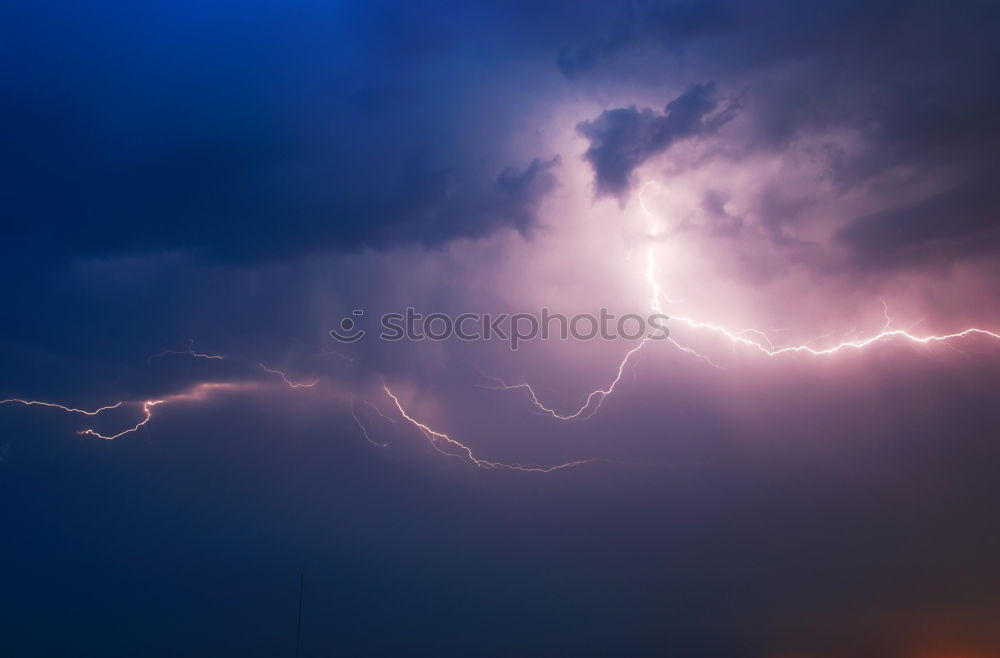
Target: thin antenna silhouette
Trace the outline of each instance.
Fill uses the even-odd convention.
[[[304,572],[300,572],[300,584],[299,599],[298,616],[296,640],[295,658],[299,657],[301,629],[302,603],[304,584]]]

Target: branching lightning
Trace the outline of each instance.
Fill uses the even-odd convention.
[[[256,386],[253,382],[204,382],[196,384],[181,392],[168,395],[161,398],[138,401],[123,400],[91,410],[82,409],[52,402],[15,398],[0,400],[0,404],[16,404],[24,406],[37,406],[55,409],[67,413],[95,416],[107,411],[127,406],[138,406],[141,411],[141,417],[135,424],[115,433],[106,434],[94,428],[86,428],[79,430],[76,434],[108,440],[113,440],[135,432],[149,423],[153,418],[155,409],[161,405],[182,401],[201,401],[214,392],[222,390],[244,389]],[[147,361],[169,354],[181,354],[209,360],[224,360],[225,356],[196,352],[193,347],[194,343],[192,339],[187,350],[169,350],[150,356]],[[293,389],[313,387],[320,382],[318,378],[310,382],[292,382],[283,371],[269,368],[260,362],[259,367],[269,373],[278,375],[284,384]],[[395,421],[376,409],[380,415],[395,424]]]
[[[475,456],[473,452],[469,447],[446,434],[433,429],[409,415],[402,405],[398,397],[385,384],[382,389],[394,404],[400,416],[420,431],[436,451],[444,455],[461,459],[481,468],[514,470],[525,472],[548,473],[603,460],[592,459],[573,461],[550,467],[542,467],[489,461]],[[442,448],[442,444],[457,451],[453,452]]]
[[[133,426],[112,435],[105,435],[93,429],[84,429],[76,432],[81,435],[87,435],[106,440],[113,440],[137,431],[151,421],[153,417],[153,409],[161,405],[178,402],[200,402],[217,392],[238,390],[251,388],[255,385],[250,382],[201,382],[181,392],[168,395],[161,398],[142,401],[141,406],[143,418]]]
[[[91,416],[97,415],[104,411],[120,407],[125,402],[118,402],[112,405],[104,406],[92,411],[68,407],[60,404],[14,398],[10,399],[0,400],[0,404],[16,403],[26,406],[41,406],[58,409],[70,413],[76,413]]]
[[[362,433],[363,436],[368,442],[377,447],[384,448],[388,447],[387,443],[375,441],[370,435],[368,429],[358,415],[356,409],[356,401],[352,398],[350,405],[350,412],[352,417]],[[374,409],[378,414],[391,422],[395,427],[395,420],[387,416],[370,403],[364,401],[365,404]]]
[[[485,387],[502,390],[524,390],[535,408],[541,413],[562,421],[568,420],[587,419],[594,415],[608,396],[612,394],[623,377],[625,369],[633,355],[637,354],[649,339],[643,339],[638,345],[627,352],[625,356],[619,364],[615,378],[606,386],[593,391],[587,396],[583,405],[571,413],[561,414],[541,402],[532,387],[526,383],[508,385],[500,380],[493,378],[499,383],[495,386]]]
[[[670,319],[694,329],[703,330],[722,336],[734,344],[748,346],[768,357],[774,357],[794,353],[803,353],[815,356],[830,355],[846,349],[861,349],[878,342],[896,338],[919,344],[942,343],[957,350],[948,341],[971,336],[981,336],[1000,340],[1000,333],[974,327],[947,334],[921,336],[911,333],[914,325],[907,329],[889,329],[892,321],[885,299],[880,299],[885,321],[880,331],[866,338],[847,340],[847,336],[856,332],[848,332],[839,343],[827,348],[812,347],[822,336],[798,345],[776,347],[764,331],[757,329],[732,330],[722,325],[709,323],[670,313]],[[582,406],[570,413],[560,414],[540,401],[534,389],[527,383],[507,385],[498,379],[498,386],[488,387],[504,390],[525,390],[533,407],[539,412],[561,421],[582,420],[593,416],[607,397],[611,395],[622,378],[625,366],[651,339],[647,336],[625,354],[611,383],[588,394]],[[665,314],[661,299],[672,304],[681,303],[668,296],[657,281],[654,248],[651,244],[647,248],[646,281],[651,291],[650,308],[653,313]],[[638,195],[638,205],[649,221],[651,235],[656,217],[644,201],[643,192],[652,183],[648,182],[641,186]],[[684,353],[705,361],[714,367],[719,367],[711,358],[677,342],[672,336],[666,340]]]
[[[105,435],[93,429],[88,428],[76,432],[81,435],[87,435],[106,440],[113,440],[136,431],[148,423],[152,418],[152,408],[157,405],[164,403],[166,400],[149,400],[142,403],[144,417],[134,426],[112,435]]]
[[[289,380],[283,371],[269,368],[262,363],[259,363],[260,368],[269,373],[279,375],[283,382],[289,387],[294,389],[301,388],[307,388],[312,387],[319,383],[319,377],[310,382],[297,383]]]
[[[212,354],[196,352],[193,347],[194,343],[194,339],[189,339],[189,347],[185,350],[165,350],[159,353],[152,355],[146,359],[148,363],[157,358],[169,355],[188,355],[192,357],[211,360],[225,360],[224,356]]]
[[[389,423],[394,427],[399,427],[395,419],[381,411],[378,407],[371,403],[366,400],[361,400],[361,402],[369,408],[382,419]]]
[[[154,407],[167,403],[183,401],[201,401],[216,391],[249,388],[254,385],[249,382],[236,383],[216,382],[203,382],[179,393],[168,395],[160,399],[154,399],[137,402],[121,401],[90,411],[47,402],[16,399],[0,400],[0,404],[15,403],[27,406],[42,406],[56,409],[68,413],[75,413],[91,416],[95,416],[105,411],[119,408],[124,406],[139,405],[142,412],[142,417],[135,425],[113,434],[104,434],[92,428],[86,428],[76,432],[80,435],[91,436],[106,440],[113,440],[137,431],[152,420]]]

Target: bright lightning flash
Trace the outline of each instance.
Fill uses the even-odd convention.
[[[891,320],[886,303],[882,300],[885,323],[879,332],[869,337],[855,340],[844,340],[831,347],[819,349],[810,346],[816,339],[800,345],[775,347],[765,332],[757,329],[733,330],[722,325],[709,323],[687,317],[670,314],[670,319],[694,329],[705,330],[721,336],[735,344],[748,346],[769,357],[795,353],[804,353],[816,356],[829,355],[847,349],[862,349],[877,342],[893,339],[903,339],[917,344],[944,343],[956,339],[977,335],[1000,340],[1000,333],[974,327],[947,334],[921,336],[914,334],[908,329],[890,329]],[[530,384],[507,385],[502,382],[492,388],[507,390],[525,390],[530,402],[538,412],[563,421],[588,419],[593,416],[607,397],[611,395],[622,378],[626,365],[651,339],[647,336],[625,354],[611,383],[588,394],[583,405],[573,412],[561,414],[543,404]],[[650,309],[655,313],[666,314],[660,299],[672,304],[680,303],[669,298],[656,279],[654,247],[650,245],[647,249],[646,281],[651,290]],[[643,192],[652,183],[647,182],[639,189],[638,204],[649,223],[651,235],[654,231],[657,219],[644,201]],[[672,337],[668,337],[667,341],[685,353],[705,361],[713,366],[718,367],[709,357],[679,343]]]

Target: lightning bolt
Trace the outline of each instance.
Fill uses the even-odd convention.
[[[800,352],[815,355],[827,355],[849,348],[859,349],[888,338],[899,337],[915,343],[925,344],[933,342],[943,342],[972,335],[986,336],[1000,340],[1000,334],[980,328],[971,328],[948,334],[940,335],[918,336],[907,330],[899,329],[889,330],[892,321],[886,301],[880,298],[885,322],[881,330],[877,333],[867,338],[849,341],[845,339],[830,348],[816,349],[810,346],[816,339],[811,340],[804,344],[775,348],[764,332],[756,329],[738,330],[731,330],[722,325],[707,323],[687,317],[672,314],[670,319],[696,329],[702,329],[721,335],[734,343],[749,346],[770,357],[788,353]],[[655,312],[662,313],[662,307],[659,300],[661,296],[669,301],[655,277],[654,254],[653,246],[649,246],[647,253],[647,281],[653,292],[651,307]],[[638,192],[639,206],[652,224],[656,218],[644,201],[643,192],[652,182],[645,182]],[[747,334],[759,336],[760,341],[747,338]]]
[[[142,418],[134,425],[114,434],[106,435],[92,428],[86,428],[76,432],[80,435],[91,436],[106,440],[113,440],[134,432],[144,426],[152,420],[154,407],[168,403],[180,401],[201,401],[216,391],[243,389],[248,389],[256,386],[251,382],[202,382],[184,391],[166,396],[161,399],[146,400],[139,403],[121,401],[90,411],[66,406],[59,404],[40,401],[17,399],[0,400],[0,404],[13,403],[29,406],[42,406],[56,409],[68,413],[75,413],[91,416],[95,416],[105,411],[118,408],[126,405],[139,404],[142,411]]]
[[[112,405],[104,406],[92,411],[74,408],[55,403],[14,398],[10,399],[0,400],[0,404],[5,404],[14,403],[26,406],[41,406],[58,409],[70,413],[76,413],[91,416],[97,415],[104,411],[120,407],[125,402],[118,402]]]
[[[38,406],[56,409],[63,412],[94,416],[123,406],[136,404],[140,406],[142,416],[136,424],[113,434],[105,434],[93,428],[80,429],[77,434],[108,440],[113,440],[135,432],[149,423],[153,418],[155,408],[163,404],[180,401],[201,401],[215,391],[222,390],[251,388],[256,385],[251,382],[201,382],[182,392],[169,395],[161,399],[152,399],[139,402],[121,401],[92,410],[81,409],[57,403],[17,398],[0,400],[0,404],[17,404],[25,406]],[[192,338],[186,351],[168,350],[151,356],[146,361],[168,354],[186,354],[196,358],[215,360],[223,360],[224,356],[195,352]],[[269,368],[262,363],[258,365],[266,372],[278,375],[287,386],[294,389],[313,387],[319,382],[318,378],[311,382],[298,383],[290,381],[282,371]],[[381,416],[386,416],[376,409]]]
[[[847,334],[835,345],[825,348],[811,347],[821,336],[800,345],[775,347],[765,332],[757,329],[736,330],[687,317],[670,314],[670,320],[683,324],[693,329],[707,331],[722,336],[734,344],[748,346],[770,358],[793,353],[804,353],[816,356],[830,355],[847,349],[861,349],[878,342],[896,338],[918,344],[943,343],[954,349],[948,341],[971,336],[981,336],[1000,340],[1000,333],[974,327],[947,334],[921,336],[911,333],[912,326],[908,329],[889,329],[892,321],[885,299],[880,299],[885,321],[880,331],[866,338],[847,340]],[[495,378],[498,386],[486,387],[502,390],[523,390],[536,411],[561,421],[590,419],[599,409],[607,397],[611,395],[622,378],[626,364],[651,340],[647,335],[638,345],[627,352],[619,364],[615,376],[609,384],[588,394],[582,406],[569,413],[561,414],[541,402],[530,384],[507,385]],[[672,304],[680,303],[668,296],[657,281],[654,248],[651,244],[647,247],[646,281],[651,291],[650,308],[654,313],[665,314],[661,299]],[[643,199],[643,192],[653,182],[646,182],[640,188],[638,194],[639,206],[650,222],[650,235],[654,231],[655,216]],[[709,357],[679,343],[671,336],[666,341],[683,352],[718,367]]]
[[[353,398],[350,404],[350,414],[361,431],[363,436],[368,442],[377,447],[384,448],[388,447],[388,443],[379,442],[372,439],[367,428],[357,414],[356,409],[355,401]],[[374,409],[378,414],[391,422],[395,426],[395,421],[384,414],[370,403],[366,402],[364,403]]]
[[[670,319],[692,328],[710,331],[722,336],[733,343],[750,347],[769,357],[790,353],[806,353],[817,356],[832,354],[848,348],[861,349],[876,342],[896,337],[920,344],[942,342],[973,335],[985,336],[1000,340],[1000,334],[980,328],[969,328],[950,334],[921,336],[911,333],[909,329],[889,329],[892,319],[888,312],[888,308],[884,300],[880,300],[883,306],[885,323],[879,332],[866,338],[855,340],[844,340],[830,347],[818,349],[811,346],[818,338],[799,345],[774,347],[764,332],[755,329],[739,330],[731,330],[722,325],[707,323],[683,316],[671,315]],[[659,310],[658,297],[660,287],[651,279],[654,291],[654,308]],[[748,339],[747,334],[758,336],[759,340]],[[648,252],[652,260],[652,246]]]
[[[105,435],[93,429],[83,429],[76,433],[80,435],[87,435],[106,440],[113,440],[134,432],[149,423],[153,417],[153,409],[160,406],[178,402],[201,402],[218,392],[253,389],[256,385],[252,382],[202,382],[178,393],[171,394],[159,399],[146,400],[140,403],[143,415],[142,419],[135,425],[112,435]]]
[[[434,449],[445,456],[459,458],[480,468],[495,469],[503,469],[536,473],[547,473],[605,460],[591,459],[573,461],[549,467],[543,467],[495,462],[476,457],[469,447],[446,434],[433,429],[409,415],[402,405],[398,397],[391,391],[387,385],[383,385],[383,390],[395,406],[400,416],[416,428],[423,434]],[[458,452],[452,452],[441,447],[442,443]]]
[[[165,350],[159,353],[152,355],[146,359],[148,363],[157,358],[164,356],[173,354],[178,355],[188,355],[197,358],[212,360],[224,360],[225,356],[196,352],[193,347],[194,343],[194,339],[189,339],[189,347],[185,350]]]
[[[371,403],[366,400],[362,400],[360,401],[372,410],[381,418],[389,423],[394,427],[398,427],[395,419],[382,412],[378,407]]]
[[[142,407],[145,417],[134,426],[112,435],[104,435],[94,430],[89,428],[78,431],[77,434],[82,435],[87,435],[106,440],[113,440],[136,431],[148,423],[152,418],[152,408],[157,405],[163,404],[166,400],[149,400],[142,403]]]
[[[612,394],[623,377],[626,366],[632,357],[639,352],[649,339],[643,339],[637,346],[628,351],[620,363],[615,377],[609,384],[588,394],[583,405],[574,411],[566,414],[561,414],[541,402],[533,388],[527,383],[508,385],[498,379],[492,378],[499,383],[495,386],[483,387],[499,390],[524,390],[536,410],[555,419],[564,421],[591,418],[601,406],[606,398]]]
[[[258,363],[261,369],[269,373],[275,374],[279,375],[283,382],[292,389],[303,388],[307,388],[315,386],[320,380],[317,378],[310,382],[306,383],[296,383],[289,380],[283,371],[269,368],[262,363]]]

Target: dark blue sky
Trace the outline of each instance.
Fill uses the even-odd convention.
[[[744,0],[599,2],[11,2],[0,8],[3,125],[0,398],[43,401],[83,410],[124,402],[96,416],[7,401],[0,410],[0,656],[294,656],[300,571],[305,573],[301,656],[665,656],[689,658],[975,658],[1000,655],[1000,530],[997,526],[1000,348],[985,332],[924,344],[915,337],[1000,329],[999,125],[1000,10],[994,2]],[[365,309],[369,331],[378,313],[413,306],[425,311],[646,311],[654,278],[678,340],[625,361],[618,387],[587,420],[563,422],[495,383],[533,383],[543,403],[570,412],[612,379],[629,346],[621,343],[533,343],[515,353],[497,343],[334,343],[327,332],[354,309]],[[595,461],[547,474],[478,466],[451,448],[452,457],[393,406],[382,385],[393,387],[412,416],[504,466]],[[860,341],[882,329],[910,332],[828,356],[804,350]],[[109,442],[78,431],[113,434],[143,421],[145,404],[152,420]]]

